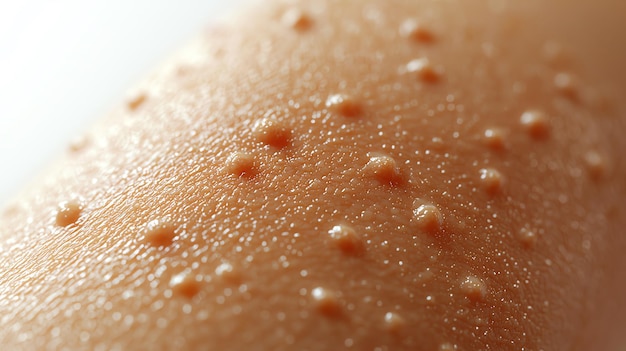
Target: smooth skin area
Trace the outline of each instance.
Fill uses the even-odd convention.
[[[0,224],[0,343],[8,350],[596,350],[617,350],[624,346],[626,217],[623,207],[626,170],[621,160],[625,142],[626,47],[622,39],[624,6],[621,2],[563,1],[347,1],[317,0],[288,2],[263,2],[207,31],[142,85],[83,139],[73,144],[62,159],[4,210]]]

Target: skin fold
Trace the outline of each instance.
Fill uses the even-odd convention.
[[[626,217],[623,207],[626,170],[623,162],[626,101],[626,46],[621,37],[625,7],[621,2],[559,1],[314,0],[257,3],[203,32],[152,76],[132,90],[128,100],[116,107],[33,184],[6,206],[0,218],[0,343],[8,350],[623,350],[624,344]]]

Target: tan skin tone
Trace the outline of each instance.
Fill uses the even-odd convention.
[[[620,3],[522,1],[513,3],[453,1],[318,1],[264,4],[204,33],[171,63],[134,91],[133,97],[97,126],[35,185],[6,207],[0,225],[0,342],[9,350],[220,350],[615,350],[623,344],[625,240],[621,232],[626,223],[623,207],[625,171],[619,157],[626,146],[623,138],[626,47],[613,33],[623,27]]]

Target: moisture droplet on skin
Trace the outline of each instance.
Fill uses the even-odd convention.
[[[535,232],[527,228],[522,228],[519,233],[519,238],[523,246],[527,248],[531,248],[534,247],[537,241],[537,236]]]
[[[399,32],[402,36],[417,42],[429,43],[433,41],[434,37],[433,33],[421,23],[414,19],[406,19],[400,26]]]
[[[365,173],[377,179],[381,184],[397,185],[402,182],[402,178],[399,167],[394,159],[388,155],[380,154],[371,154],[368,162],[364,168]]]
[[[344,253],[353,255],[358,253],[362,250],[363,246],[360,236],[356,232],[352,227],[345,225],[336,225],[328,232],[333,241],[336,246]]]
[[[410,61],[405,67],[402,71],[410,74],[414,74],[422,81],[430,83],[434,83],[438,81],[440,77],[440,74],[430,62],[429,58],[421,58]]]
[[[254,127],[254,132],[257,139],[261,142],[275,148],[280,149],[287,147],[291,142],[292,133],[290,128],[283,123],[271,118],[265,118],[256,123]]]
[[[594,151],[590,151],[585,154],[584,159],[586,167],[588,171],[590,177],[594,180],[598,180],[602,178],[606,172],[606,168],[607,168],[605,159],[598,152]]]
[[[253,178],[257,173],[256,164],[254,156],[248,153],[242,152],[235,152],[229,156],[226,163],[226,167],[228,172],[238,177]]]
[[[171,278],[170,282],[170,286],[175,294],[191,299],[199,293],[200,289],[200,284],[198,280],[194,277],[189,274],[181,273]]]
[[[70,200],[72,201],[63,202],[59,204],[59,206],[56,217],[56,224],[62,227],[66,227],[77,222],[80,217],[82,210],[82,205],[76,200]]]
[[[163,247],[170,246],[173,242],[176,236],[175,231],[175,226],[170,222],[166,220],[154,220],[147,223],[145,229],[145,238],[147,242],[154,246]]]
[[[413,204],[413,218],[415,222],[419,227],[421,229],[429,233],[434,234],[439,232],[442,230],[443,222],[443,215],[437,207],[431,203],[421,199],[416,199]]]
[[[293,8],[286,11],[283,15],[281,19],[282,23],[286,26],[294,29],[299,31],[303,31],[308,29],[312,26],[313,22],[310,16],[298,9]]]
[[[347,95],[339,94],[335,94],[328,97],[326,101],[326,107],[336,112],[345,117],[354,117],[360,115],[362,112],[362,106],[351,97]]]
[[[315,303],[317,310],[324,315],[329,316],[337,316],[340,312],[340,308],[339,303],[335,294],[327,289],[321,287],[317,287],[312,290],[311,294],[312,298]]]
[[[480,301],[484,299],[487,293],[486,287],[482,280],[476,277],[472,276],[468,276],[461,284],[461,289],[464,294],[468,298],[472,301]]]
[[[483,135],[483,139],[486,145],[490,148],[497,151],[505,149],[505,134],[503,130],[496,128],[490,128],[485,130]]]
[[[147,96],[144,94],[139,94],[127,101],[127,106],[129,110],[133,111],[137,110],[147,99]]]
[[[403,328],[406,324],[406,322],[404,318],[397,313],[393,312],[387,312],[384,317],[384,321],[385,327],[389,332],[396,333],[403,329]]]
[[[525,112],[521,115],[520,120],[521,125],[525,128],[528,134],[535,139],[542,139],[546,137],[549,133],[549,125],[546,114],[542,112],[535,110],[530,110]]]
[[[502,189],[503,177],[499,171],[495,169],[491,168],[480,169],[480,179],[482,184],[484,188],[489,194],[493,195],[497,193],[501,192]]]

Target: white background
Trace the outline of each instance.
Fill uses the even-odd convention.
[[[30,181],[67,147],[69,140],[78,135],[124,96],[125,91],[151,71],[196,32],[245,1],[242,0],[52,0],[0,0],[0,206]]]

